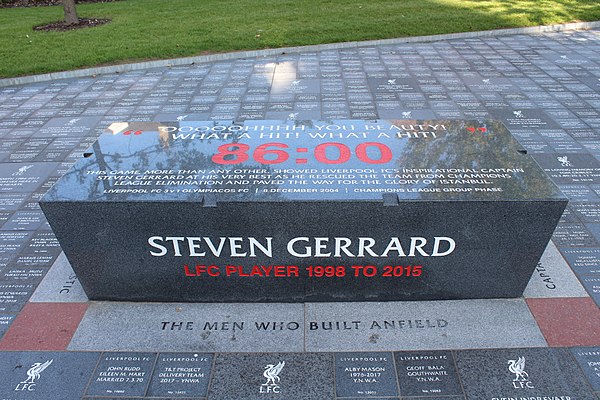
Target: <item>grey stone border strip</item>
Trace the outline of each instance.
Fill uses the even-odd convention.
[[[326,44],[247,51],[234,52],[161,60],[106,66],[20,77],[0,79],[0,87],[19,85],[62,79],[89,77],[105,74],[120,73],[143,69],[178,66],[229,60],[263,57],[293,53],[386,45],[390,45],[419,42],[430,42],[455,39],[477,38],[523,34],[532,34],[586,30],[600,28],[600,20],[591,22],[581,22],[542,26],[481,31],[410,37],[365,41],[346,42]]]

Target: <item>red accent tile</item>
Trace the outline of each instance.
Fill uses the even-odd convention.
[[[27,303],[13,322],[0,343],[0,350],[65,350],[80,322],[88,306],[86,303]]]
[[[549,345],[553,347],[582,346],[600,346],[600,310],[591,298],[549,298],[545,299],[525,299]]]

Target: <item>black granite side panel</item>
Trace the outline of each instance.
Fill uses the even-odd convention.
[[[190,202],[85,203],[42,202],[42,207],[90,299],[98,300],[205,301],[214,302],[409,300],[517,297],[521,295],[548,241],[565,205],[558,201],[527,201],[501,202],[469,201],[423,202],[415,201],[386,206],[381,202],[355,202],[219,203],[212,207]],[[164,256],[150,255],[161,251],[149,245],[149,237],[209,237],[216,249],[224,236],[220,258],[204,242],[195,252],[206,256],[190,256],[189,246],[182,242],[178,253],[171,242],[161,242],[167,251]],[[449,237],[456,242],[456,249],[448,256],[432,257],[434,237]],[[251,236],[266,246],[267,237],[272,237],[272,253],[270,258],[257,247],[253,258],[248,241]],[[416,251],[410,256],[410,237],[426,238],[425,256]],[[383,256],[392,236],[400,239],[405,257],[395,250]],[[372,255],[366,250],[361,258],[358,243],[361,237],[373,238]],[[335,254],[334,238],[348,238],[351,242],[346,252],[340,250]],[[299,254],[313,253],[310,257],[293,257],[287,244],[295,238],[306,238],[296,242],[292,249]],[[315,267],[328,265],[334,269],[319,276]],[[229,237],[241,237],[238,250],[232,249]],[[269,266],[284,266],[266,272]]]

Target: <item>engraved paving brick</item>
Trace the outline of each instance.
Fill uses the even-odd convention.
[[[88,387],[86,391],[86,395],[91,396],[144,396],[146,392],[157,356],[155,353],[118,353],[103,353],[91,379]]]
[[[233,354],[218,354],[215,362],[213,376],[208,398],[214,400],[244,399],[249,400],[262,400],[266,397],[273,399],[292,399],[296,400],[321,399],[334,399],[333,355],[325,353],[274,353],[252,354]]]
[[[468,400],[490,400],[506,398],[527,399],[545,398],[550,399],[576,399],[586,400],[594,398],[591,390],[578,366],[567,349],[525,349],[485,350],[468,350],[456,352],[456,360],[459,373],[465,389],[465,393]]]
[[[213,360],[213,354],[207,353],[160,353],[151,380],[147,395],[151,397],[188,398],[206,398]]]
[[[398,396],[397,382],[392,353],[388,352],[374,353],[335,353],[335,372],[336,394],[337,398],[358,398],[382,396]]]
[[[452,352],[448,351],[431,351],[427,352],[398,352],[394,354],[401,396],[405,397],[410,396],[443,396],[462,395],[463,393],[458,377]]]
[[[87,383],[99,358],[99,353],[89,352],[0,352],[0,398],[8,400],[47,400],[51,399],[70,400],[79,400],[83,394]]]
[[[578,347],[571,349],[571,352],[579,364],[590,384],[595,392],[600,392],[600,347]]]

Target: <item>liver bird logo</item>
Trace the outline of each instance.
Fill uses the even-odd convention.
[[[52,364],[53,360],[53,359],[47,361],[43,363],[35,362],[27,372],[28,378],[24,381],[21,383],[34,383],[34,381],[40,378],[40,374],[47,368]]]
[[[509,367],[508,367],[510,372],[515,374],[515,377],[513,381],[527,381],[529,378],[528,373],[524,371],[525,367],[525,358],[520,356],[518,360],[508,360]]]
[[[28,165],[20,167],[17,171],[12,174],[12,176],[20,176],[24,175],[26,171],[27,171],[34,166],[32,165]]]
[[[263,376],[268,379],[264,385],[277,385],[280,380],[279,375],[285,365],[285,361],[281,361],[277,365],[269,364],[265,367],[265,371],[263,372]]]
[[[568,160],[568,156],[558,156],[557,159],[561,164],[564,167],[568,167],[572,166],[571,162]]]

